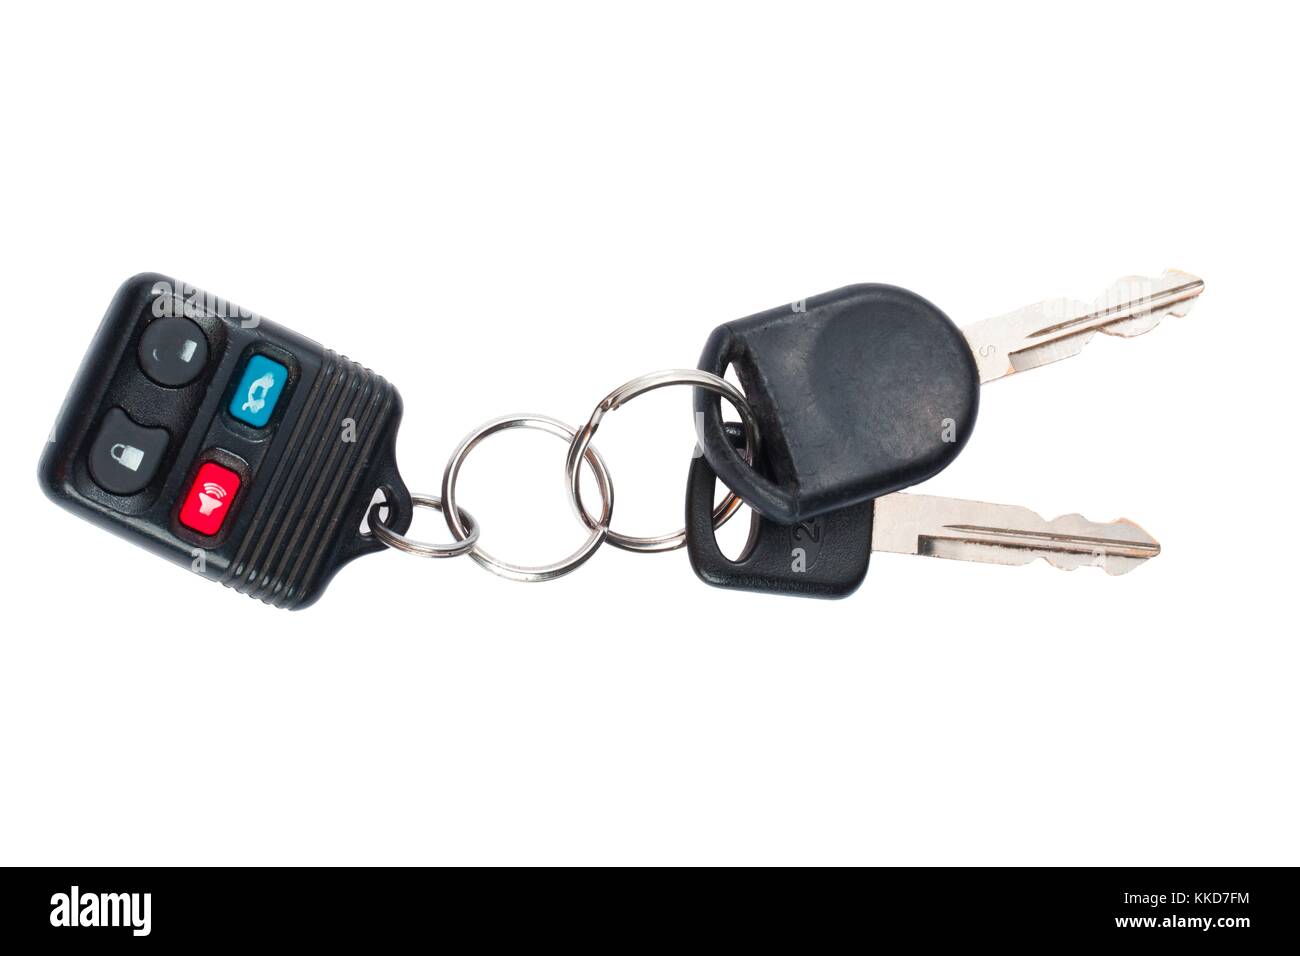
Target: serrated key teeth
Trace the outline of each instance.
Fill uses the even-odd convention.
[[[1185,288],[1188,296],[1170,307],[1169,314],[1181,318],[1188,315],[1196,303],[1198,296],[1204,292],[1205,282],[1196,276],[1179,270],[1166,270],[1165,277],[1178,279]]]
[[[874,549],[1008,565],[1027,564],[1040,557],[1054,567],[1065,570],[1094,565],[1113,575],[1124,573],[1160,553],[1160,545],[1139,526],[1125,518],[1108,524],[1095,523],[1078,514],[1067,514],[1048,521],[1035,512],[1022,507],[900,493],[877,499],[873,545]]]
[[[1116,576],[1128,573],[1144,562],[1159,555],[1161,550],[1159,543],[1138,524],[1126,518],[1120,518],[1106,524],[1097,524],[1076,513],[1055,519],[1049,524],[1052,528],[1071,532],[1070,537],[1075,548],[1061,552],[1059,557],[1064,564],[1057,561],[1058,554],[1047,553],[1043,556],[1055,566],[1071,570],[1084,564],[1101,568],[1109,575]]]
[[[1167,269],[1160,277],[1128,276],[1120,279],[1092,303],[1066,299],[1049,300],[966,327],[963,332],[976,359],[982,383],[1078,355],[1097,331],[1116,337],[1132,337],[1151,331],[1166,315],[1186,316],[1205,286],[1202,280],[1188,272]]]
[[[1157,279],[1141,276],[1130,276],[1120,279],[1093,303],[1092,317],[1100,322],[1095,329],[1111,336],[1132,337],[1146,333],[1160,323],[1166,316],[1185,317],[1204,287],[1204,283],[1196,276],[1177,270],[1167,270]]]

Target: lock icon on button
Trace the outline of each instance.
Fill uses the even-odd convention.
[[[144,457],[144,452],[134,446],[123,443],[119,443],[112,446],[109,453],[111,457],[123,466],[132,471],[137,471]]]

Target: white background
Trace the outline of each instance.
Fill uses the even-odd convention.
[[[1279,6],[1111,5],[613,5],[49,4],[8,7],[1,29],[0,259],[6,338],[4,634],[0,642],[0,862],[36,864],[454,863],[1297,864],[1295,581],[1296,185],[1294,14]],[[314,609],[286,614],[201,580],[59,510],[40,495],[34,468],[54,415],[116,285],[139,270],[170,273],[286,324],[384,373],[407,402],[398,458],[411,488],[436,494],[446,454],[483,419],[529,410],[580,423],[603,394],[642,371],[693,364],[717,324],[851,282],[886,281],[917,290],[962,324],[1055,295],[1091,298],[1123,274],[1198,273],[1207,289],[1192,314],[1130,341],[1099,336],[1080,357],[988,386],[968,450],[925,491],[1138,522],[1163,542],[1164,554],[1125,577],[881,555],[851,599],[823,603],[711,589],[694,579],[684,553],[644,557],[607,549],[564,581],[527,587],[495,578],[471,563],[376,555],[346,568]],[[466,464],[460,491],[492,551],[527,562],[559,558],[583,539],[562,492],[563,445],[546,435],[494,437]],[[646,534],[678,526],[693,434],[686,389],[651,394],[609,418],[597,438],[617,485],[616,528]],[[421,512],[412,533],[444,540],[439,517]]]

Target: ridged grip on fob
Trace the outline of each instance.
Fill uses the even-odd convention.
[[[263,479],[267,483],[248,526],[240,538],[221,582],[253,597],[283,607],[299,607],[315,597],[341,565],[363,553],[382,549],[377,541],[359,535],[360,522],[376,488],[402,484],[395,467],[393,445],[402,412],[401,396],[383,377],[327,349],[288,438],[292,454],[282,455]],[[354,422],[356,442],[339,440],[344,422]]]

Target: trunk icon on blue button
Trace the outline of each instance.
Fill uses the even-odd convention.
[[[287,371],[284,366],[262,355],[255,355],[247,363],[243,375],[230,403],[229,411],[232,416],[254,427],[263,428],[270,419],[287,379]]]

